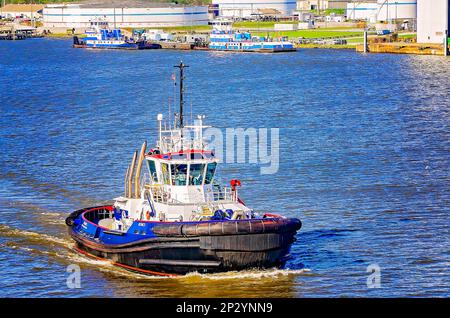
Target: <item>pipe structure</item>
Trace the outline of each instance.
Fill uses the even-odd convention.
[[[134,169],[136,164],[137,156],[137,151],[135,151],[133,157],[130,167],[128,178],[128,196],[129,198],[133,198],[133,190],[132,185],[133,181]]]
[[[137,164],[137,168],[135,174],[135,191],[134,196],[135,198],[139,198],[141,190],[140,187],[140,181],[142,165],[144,160],[147,144],[147,143],[148,142],[144,141],[141,147],[139,157]]]
[[[124,196],[127,197],[128,197],[128,181],[130,166],[128,166],[126,171],[124,183]]]

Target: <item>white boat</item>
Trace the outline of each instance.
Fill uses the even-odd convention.
[[[73,46],[77,48],[104,49],[125,49],[129,50],[152,49],[162,48],[156,44],[148,43],[142,39],[136,40],[123,35],[120,29],[109,29],[108,22],[100,19],[96,19],[90,22],[90,27],[85,32],[85,36],[82,40],[76,36],[74,37]]]
[[[293,43],[284,38],[278,41],[270,40],[264,37],[253,36],[248,32],[234,32],[232,29],[232,21],[226,20],[216,20],[212,22],[213,28],[210,37],[209,50],[239,52],[258,52],[265,53],[288,52],[297,51]]]

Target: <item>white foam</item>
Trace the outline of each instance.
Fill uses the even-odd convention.
[[[281,276],[300,275],[310,271],[309,269],[301,269],[297,270],[285,269],[278,269],[275,268],[271,269],[261,270],[253,269],[255,270],[233,271],[221,273],[208,274],[194,273],[190,273],[182,277],[188,278],[191,277],[197,277],[202,279],[217,280],[226,280],[249,279],[272,278]]]
[[[4,233],[6,235],[4,236],[24,237],[28,237],[34,239],[38,239],[47,241],[55,243],[65,247],[68,247],[70,243],[68,240],[45,234],[34,232],[12,228],[6,225],[2,224],[0,226],[0,231]]]

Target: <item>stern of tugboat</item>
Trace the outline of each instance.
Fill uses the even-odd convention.
[[[69,233],[76,242],[76,250],[91,257],[110,260],[116,265],[132,271],[153,275],[162,275],[185,274],[190,272],[211,273],[254,268],[261,268],[282,267],[288,258],[290,246],[295,240],[296,233],[301,227],[300,220],[293,218],[272,217],[266,218],[230,221],[190,222],[156,222],[134,221],[126,233],[104,227],[98,224],[107,224],[114,219],[114,209],[111,205],[98,207],[75,211],[67,218],[66,222],[69,227]]]

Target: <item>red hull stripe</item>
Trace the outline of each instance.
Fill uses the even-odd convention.
[[[138,272],[160,276],[171,277],[175,277],[179,275],[175,274],[172,274],[153,271],[147,270],[142,269],[123,264],[119,263],[94,255],[75,247],[76,251],[87,256],[98,260],[107,261],[111,262],[113,265],[124,268],[130,270]]]

